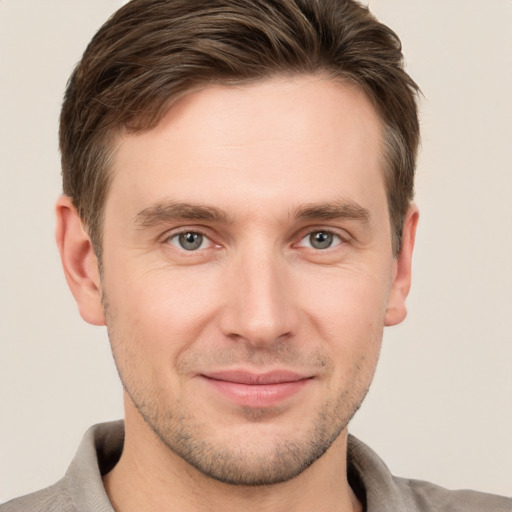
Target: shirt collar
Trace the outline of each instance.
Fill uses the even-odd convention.
[[[87,431],[65,476],[66,490],[78,511],[114,512],[103,485],[102,476],[109,472],[118,461],[122,451],[124,440],[124,421],[98,424],[92,427]],[[353,490],[364,505],[365,512],[408,512],[402,495],[391,473],[383,461],[367,446],[349,434],[348,443],[348,477]]]
[[[402,493],[387,466],[373,450],[353,436],[349,434],[347,453],[347,467],[349,483],[364,506],[365,512],[407,512],[407,507]]]

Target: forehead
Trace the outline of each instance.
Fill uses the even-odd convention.
[[[119,140],[113,167],[113,178],[105,212],[108,216],[109,204],[121,208],[123,202],[143,208],[169,199],[221,206],[224,201],[231,207],[254,208],[265,207],[276,202],[292,210],[296,203],[309,203],[334,200],[346,196],[359,202],[372,190],[382,199],[385,193],[382,159],[382,129],[380,120],[373,106],[363,93],[354,86],[316,76],[301,76],[293,78],[277,78],[243,86],[212,85],[190,93],[178,100],[155,128],[141,133],[125,135]]]

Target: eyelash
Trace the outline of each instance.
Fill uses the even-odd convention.
[[[206,239],[209,243],[209,247],[201,249],[204,250],[208,248],[213,245],[216,245],[207,234],[197,229],[185,229],[180,231],[172,233],[165,237],[164,242],[174,246],[186,252],[191,253],[197,252],[203,244]],[[198,235],[202,237],[201,244],[197,248],[191,249],[187,249],[183,247],[184,246],[180,247],[176,244],[172,243],[172,240],[175,239],[179,241],[179,237],[188,235]]]
[[[309,229],[306,233],[302,232],[297,242],[292,245],[312,250],[318,253],[326,252],[346,243],[348,237],[342,235],[330,229],[315,228],[317,229]],[[164,238],[164,242],[171,245],[184,252],[191,254],[209,249],[213,246],[221,247],[215,243],[205,232],[198,229],[181,229],[180,231],[169,234]],[[312,236],[320,234],[327,235],[327,238],[331,237],[330,245],[322,248],[311,246]],[[195,248],[193,245],[194,240],[191,240],[192,248],[187,249],[182,245],[180,237],[187,235],[197,235],[202,237],[199,244]],[[304,240],[309,240],[310,245],[303,245]],[[201,247],[207,240],[208,242],[208,247]],[[171,242],[176,239],[176,243]],[[321,245],[322,240],[318,241]]]
[[[341,235],[331,230],[327,229],[315,229],[310,231],[300,238],[298,245],[300,246],[309,248],[319,252],[323,252],[336,247],[342,244],[346,241]],[[321,248],[316,247],[312,246],[305,246],[300,244],[305,240],[312,242],[312,237],[315,235],[319,235],[321,234],[326,235],[331,238],[331,243],[327,247]],[[319,242],[322,243],[322,240]]]

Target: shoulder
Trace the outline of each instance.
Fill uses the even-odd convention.
[[[423,481],[398,477],[394,476],[386,465],[373,450],[353,436],[348,437],[348,456],[347,465],[349,480],[354,490],[366,504],[366,512],[512,512],[512,499],[500,496],[468,490],[449,490],[438,485]]]
[[[450,490],[429,482],[417,480],[394,477],[395,482],[401,493],[407,506],[407,510],[416,510],[426,512],[512,512],[512,499],[506,497],[469,490]]]
[[[4,504],[0,505],[0,512],[62,512],[72,512],[74,508],[70,497],[66,490],[66,486],[59,482],[52,486],[12,500]]]
[[[102,474],[106,473],[116,464],[122,450],[124,435],[124,426],[122,421],[94,425],[86,432],[75,456],[63,478],[55,484],[46,488],[10,501],[0,506],[0,512],[102,512],[113,512],[111,505],[102,483]]]

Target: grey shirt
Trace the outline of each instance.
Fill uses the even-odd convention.
[[[350,435],[348,446],[348,473],[350,484],[364,505],[365,512],[512,512],[512,499],[473,491],[451,491],[427,482],[394,477],[383,462],[372,450]],[[57,483],[47,488],[0,505],[0,512],[114,512],[102,483],[102,476],[112,469],[118,461],[122,451],[124,435],[124,426],[122,421],[96,425],[87,431],[77,453],[64,477]]]

